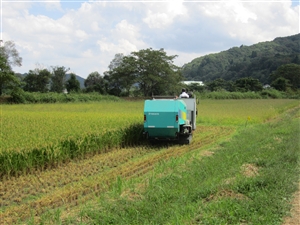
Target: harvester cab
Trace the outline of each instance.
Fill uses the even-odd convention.
[[[189,144],[191,141],[193,132],[196,128],[196,119],[197,113],[196,102],[196,98],[183,98],[165,97],[157,96],[150,100],[146,100],[144,104],[144,136],[152,142],[163,140],[176,141],[183,144]]]

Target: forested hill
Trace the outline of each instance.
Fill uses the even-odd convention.
[[[269,75],[281,65],[292,63],[300,64],[300,51],[299,47],[300,37],[300,33],[292,36],[276,38],[273,41],[263,42],[249,46],[242,45],[239,47],[230,48],[229,50],[218,53],[206,55],[195,59],[189,63],[185,64],[182,68],[183,75],[185,80],[203,81],[204,82],[212,81],[218,78],[221,78],[228,81],[231,80],[233,81],[245,77],[250,77],[258,79],[263,83],[269,83]]]

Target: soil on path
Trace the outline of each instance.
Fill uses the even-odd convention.
[[[292,206],[291,212],[291,216],[285,218],[285,219],[282,225],[300,225],[300,184],[299,182],[298,190],[294,195],[293,201],[291,202]]]

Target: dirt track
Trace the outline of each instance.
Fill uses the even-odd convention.
[[[293,200],[291,204],[292,204],[291,215],[290,217],[286,217],[284,221],[283,225],[299,225],[300,223],[300,184],[299,182],[298,190],[294,195],[294,196]]]

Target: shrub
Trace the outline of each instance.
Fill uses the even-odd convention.
[[[286,97],[285,93],[272,88],[270,89],[264,90],[261,92],[261,96],[264,98],[274,98],[272,99],[286,98]]]
[[[258,99],[262,98],[259,93],[253,92],[233,92],[222,91],[218,92],[212,92],[196,93],[196,96],[198,96],[198,98],[205,99]]]
[[[105,95],[101,95],[98,93],[72,93],[68,94],[58,93],[48,92],[50,93],[30,92],[26,92],[19,88],[14,90],[13,90],[11,94],[10,102],[17,103],[54,103],[58,102],[62,103],[73,102],[79,102],[100,101],[120,101],[121,99],[115,96]]]
[[[25,93],[22,89],[18,88],[14,88],[11,94],[11,99],[9,100],[13,103],[25,103],[26,101],[25,97]]]

